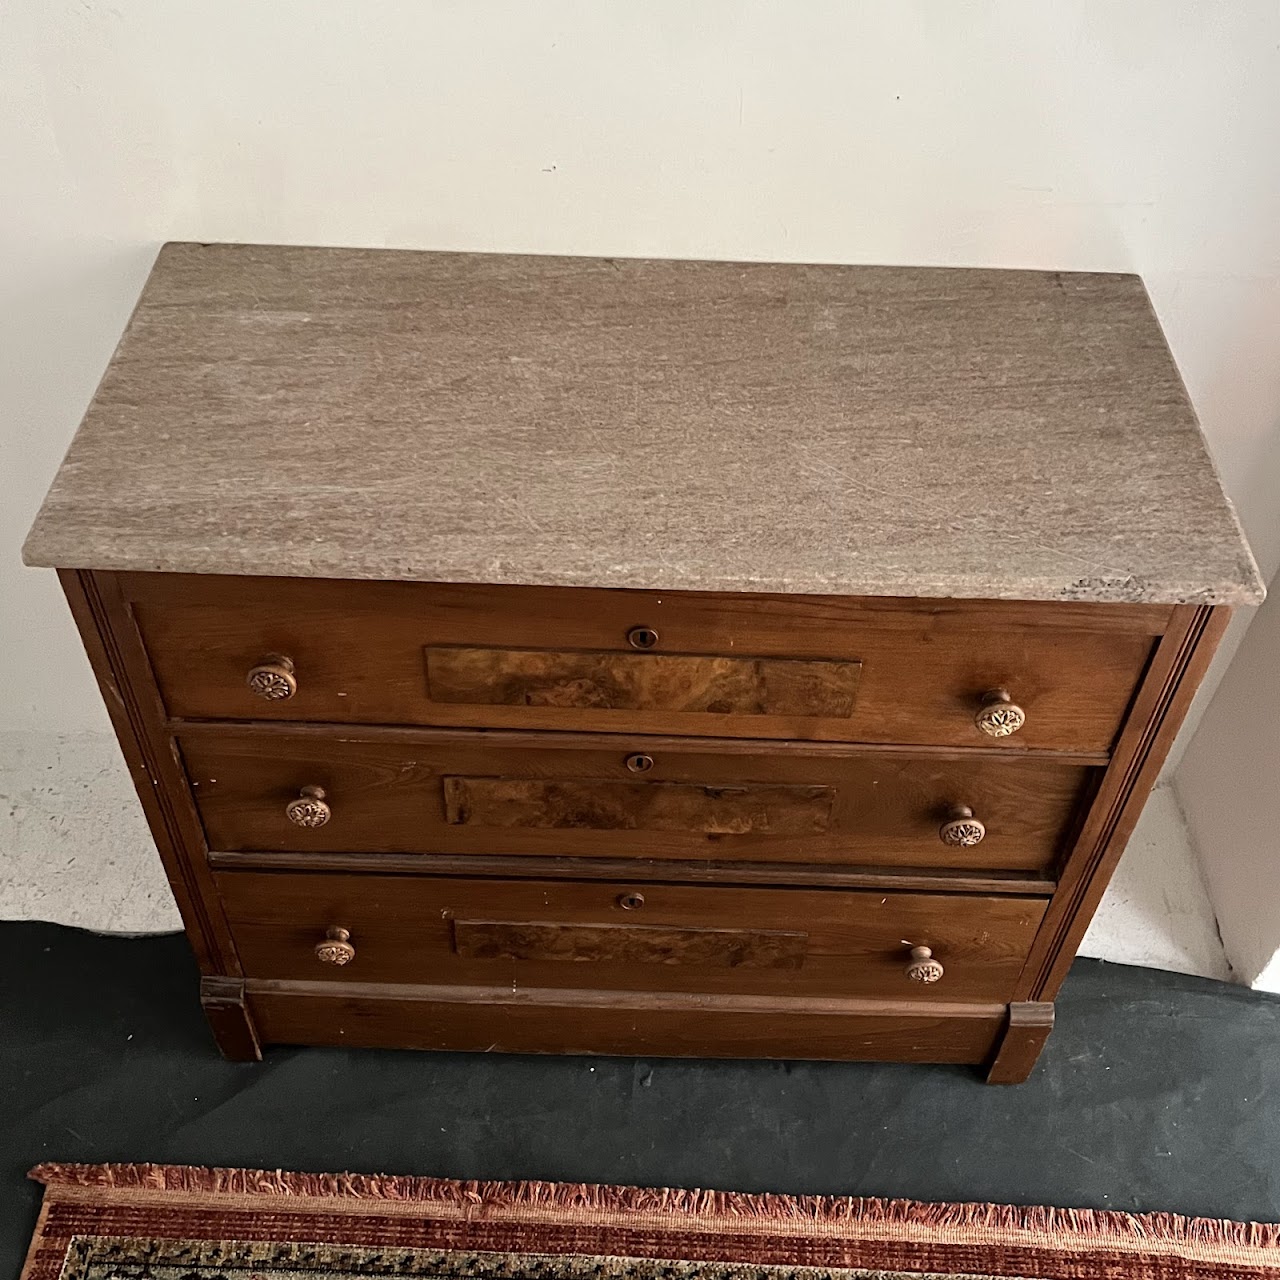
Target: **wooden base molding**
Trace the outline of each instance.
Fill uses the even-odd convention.
[[[262,1052],[257,1030],[246,1000],[244,979],[206,975],[200,981],[200,993],[201,1003],[220,1051],[229,1061],[261,1061]]]
[[[250,980],[246,984],[248,1006],[266,1041],[360,1047],[404,1047],[436,1050],[785,1059],[860,1059],[971,1064],[989,1057],[1005,1020],[1001,1005],[830,1000],[579,989],[529,989],[513,992],[510,987],[350,984]]]

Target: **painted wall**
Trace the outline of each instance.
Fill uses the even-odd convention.
[[[450,0],[9,0],[0,23],[0,465],[7,480],[0,512],[0,728],[74,735],[107,727],[51,576],[19,568],[16,549],[118,335],[160,240],[176,238],[769,259],[1135,270],[1143,274],[1265,574],[1280,566],[1280,265],[1280,9],[1271,2],[1000,3],[658,0],[647,4]]]
[[[1238,979],[1264,990],[1280,992],[1280,580],[1276,582],[1248,632],[1188,748],[1175,779],[1175,790],[1186,811],[1195,846],[1201,851],[1201,861],[1228,958]]]

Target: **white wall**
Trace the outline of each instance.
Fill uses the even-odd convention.
[[[490,2],[479,0],[8,0],[0,31],[0,436],[7,485],[0,520],[0,727],[70,734],[107,728],[51,575],[19,568],[16,548],[125,320],[159,241],[181,238],[569,252],[1136,270],[1143,273],[1265,574],[1280,566],[1280,288],[1280,8],[1272,2],[1005,3],[699,0]]]
[[[1249,630],[1185,754],[1175,780],[1177,794],[1185,809],[1217,916],[1228,959],[1240,980],[1265,990],[1280,992],[1280,579]]]

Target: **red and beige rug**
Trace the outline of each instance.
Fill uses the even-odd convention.
[[[358,1277],[434,1277],[444,1280],[887,1280],[895,1276],[1165,1279],[1280,1276],[1280,1226],[1151,1215],[971,1204],[930,1204],[857,1198],[821,1198],[544,1183],[469,1182],[346,1174],[309,1174],[151,1165],[44,1165],[30,1175],[45,1185],[44,1202],[22,1280],[346,1280]]]

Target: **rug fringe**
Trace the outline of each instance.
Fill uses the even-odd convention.
[[[484,1208],[527,1207],[745,1218],[779,1222],[876,1223],[1071,1234],[1100,1241],[1117,1240],[1280,1248],[1280,1224],[1189,1218],[1169,1213],[1135,1214],[1118,1211],[969,1203],[933,1203],[865,1197],[790,1196],[672,1188],[666,1189],[534,1181],[466,1181],[410,1176],[316,1173],[148,1164],[79,1164],[48,1162],[36,1166],[28,1176],[48,1186],[140,1188],[162,1191],[349,1198]]]

